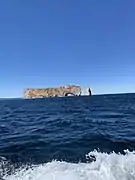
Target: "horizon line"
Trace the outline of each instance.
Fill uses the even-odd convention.
[[[120,94],[135,94],[135,92],[118,92],[118,93],[96,93],[96,94],[92,94],[92,96],[98,96],[98,95],[120,95]],[[2,100],[2,99],[23,99],[22,95],[21,97],[0,97],[0,100]],[[42,98],[42,99],[46,99],[46,98]],[[85,96],[85,95],[82,95],[82,96]],[[48,97],[47,99],[49,99]],[[39,99],[37,98],[37,99]],[[86,95],[87,96],[87,95]],[[80,96],[79,96],[80,97]]]

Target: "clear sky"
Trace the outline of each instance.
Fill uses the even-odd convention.
[[[21,0],[1,0],[0,3],[0,97],[18,97],[22,95],[24,87],[49,87],[72,84],[82,85],[84,87],[90,86],[94,94],[106,93],[135,92],[135,0]]]

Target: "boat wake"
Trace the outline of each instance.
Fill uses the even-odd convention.
[[[49,162],[45,164],[33,166],[31,167],[24,167],[16,170],[13,174],[9,175],[5,174],[1,177],[5,180],[121,180],[119,179],[126,180],[135,180],[135,152],[131,152],[127,150],[124,155],[119,153],[119,154],[113,153],[115,152],[108,154],[95,151],[89,153],[86,157],[89,161],[87,163],[76,163],[78,164],[64,162],[56,161]],[[89,162],[92,157],[93,161]]]

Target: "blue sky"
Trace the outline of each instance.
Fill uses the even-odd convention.
[[[51,0],[29,0],[17,1],[5,0],[0,2],[0,97],[18,97],[22,95],[24,87],[44,87],[74,84],[80,85],[84,87],[90,86],[94,94],[106,93],[135,92],[135,8],[135,0],[115,0],[111,1],[107,0]]]

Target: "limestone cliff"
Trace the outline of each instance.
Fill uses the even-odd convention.
[[[37,89],[32,89],[34,88],[26,89],[24,92],[24,98],[39,98],[54,97],[62,97],[70,95],[77,96],[81,95],[81,87],[79,86],[72,85],[74,86],[62,86],[57,88],[53,88]]]

